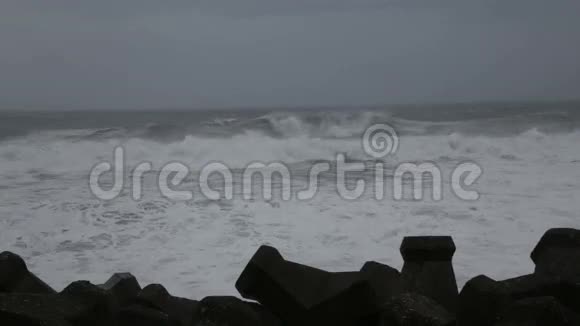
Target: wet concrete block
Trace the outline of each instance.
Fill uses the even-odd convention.
[[[456,249],[455,245],[451,237],[447,236],[420,236],[416,237],[404,237],[400,250],[405,262],[401,274],[407,291],[421,294],[434,300],[446,308],[449,312],[454,313],[456,309],[458,290],[452,263],[452,258]]]
[[[172,322],[167,314],[154,308],[149,308],[141,305],[133,304],[121,309],[118,313],[118,320],[119,326],[175,326],[178,325]]]
[[[290,325],[316,325],[321,323],[336,325],[354,325],[370,315],[377,313],[379,308],[376,295],[369,282],[361,272],[332,273],[285,260],[274,247],[261,246],[246,267],[236,283],[236,287],[243,297],[249,299],[257,301],[280,317],[284,322]]]
[[[7,325],[17,322],[22,323],[16,325],[61,325],[84,326],[99,326],[98,321],[85,318],[91,314],[90,309],[81,303],[56,294],[35,294],[13,293],[4,293],[0,295],[0,325]]]
[[[145,287],[140,291],[135,300],[137,302],[147,306],[153,307],[160,310],[167,305],[169,300],[171,296],[167,290],[162,285],[158,284],[150,284]]]
[[[360,271],[369,282],[376,294],[379,303],[383,303],[393,297],[403,293],[404,287],[400,272],[394,268],[374,261],[371,261],[364,264]]]
[[[544,275],[553,276],[580,281],[580,230],[565,228],[548,229],[530,255],[536,266],[534,273]]]
[[[197,311],[194,317],[194,321],[192,325],[197,326],[207,326],[211,325],[230,326],[282,326],[280,320],[274,315],[256,303],[246,302],[235,297],[227,296],[213,296],[202,299],[199,303]]]
[[[115,307],[115,302],[111,294],[105,290],[87,281],[76,281],[67,286],[64,290],[59,293],[60,296],[68,299],[73,302],[82,304],[85,308],[83,315],[79,315],[77,319],[82,324],[88,324],[93,323],[97,325],[115,325],[116,311],[119,307]]]
[[[25,262],[21,257],[8,251],[0,253],[0,293],[39,293],[52,294],[57,292],[28,270]]]
[[[520,300],[532,297],[555,297],[559,302],[575,312],[580,313],[580,284],[570,280],[538,274],[531,274],[505,280],[500,282],[501,286],[506,290],[510,298],[514,301]]]
[[[534,297],[520,300],[515,302],[504,314],[501,318],[501,321],[494,325],[498,326],[560,326],[576,326],[580,325],[580,317],[565,307],[554,297]]]
[[[458,326],[491,326],[498,322],[501,315],[511,302],[507,289],[501,283],[481,274],[467,282],[462,289],[459,295],[457,314]]]
[[[110,293],[111,293],[114,298],[119,306],[124,306],[132,302],[138,295],[141,290],[141,286],[139,284],[137,280],[132,274],[128,273],[116,273],[109,278],[106,283],[99,286],[101,287]]]
[[[161,284],[152,284],[147,286],[140,292],[135,301],[137,303],[152,308],[157,309],[168,315],[170,320],[174,323],[184,326],[192,325],[194,315],[198,308],[198,302],[193,300],[171,296],[167,290]]]
[[[393,298],[388,301],[383,308],[380,318],[379,326],[450,326],[455,325],[455,318],[443,307],[431,299],[422,295],[414,293],[406,293]]]

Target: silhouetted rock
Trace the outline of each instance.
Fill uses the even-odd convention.
[[[500,283],[507,292],[510,298],[514,301],[533,297],[555,297],[559,302],[573,310],[580,313],[580,283],[576,283],[572,281],[543,275],[531,274],[501,281]]]
[[[137,303],[152,308],[157,309],[168,315],[170,320],[174,323],[185,326],[193,325],[193,317],[197,310],[198,306],[198,302],[193,300],[171,296],[167,290],[161,284],[152,284],[147,286],[140,292],[135,301]]]
[[[10,252],[2,252],[0,255],[0,293],[46,293],[44,294],[57,293],[53,289],[29,271],[23,259],[19,256]]]
[[[379,326],[448,326],[455,325],[455,320],[453,316],[441,306],[431,299],[422,295],[414,293],[406,293],[393,298],[386,303],[381,314],[380,319]]]
[[[74,326],[68,322],[64,320],[49,320],[41,318],[41,319],[27,316],[0,311],[0,325],[5,326]]]
[[[572,279],[580,281],[580,230],[562,228],[550,229],[545,233],[531,254],[532,259],[536,265],[535,272],[537,274],[560,277],[568,279]]]
[[[127,273],[114,274],[104,285],[94,285],[87,281],[75,281],[58,293],[29,271],[21,257],[9,252],[0,253],[0,326],[290,326],[536,326],[580,326],[580,231],[571,229],[551,229],[543,236],[531,255],[537,267],[533,274],[497,281],[483,275],[478,276],[468,281],[458,296],[452,261],[456,248],[451,237],[407,237],[403,240],[400,250],[405,262],[401,273],[391,267],[373,261],[367,262],[358,272],[329,272],[285,260],[275,248],[263,246],[258,249],[236,282],[236,287],[243,297],[261,302],[247,302],[235,297],[207,297],[200,302],[172,296],[161,284],[152,284],[142,289],[134,276]]]
[[[332,273],[292,262],[286,261],[274,247],[261,246],[244,269],[235,286],[244,298],[256,300],[276,314],[287,324],[304,326],[325,324],[332,325],[355,325],[369,316],[377,313],[378,307],[376,295],[368,281],[360,272]]]
[[[137,296],[135,301],[143,304],[149,306],[159,309],[167,305],[169,300],[171,296],[167,290],[162,285],[158,284],[150,284],[145,287],[141,290]]]
[[[556,298],[552,297],[536,297],[532,298],[528,298],[517,301],[506,311],[500,322],[495,325],[500,326],[549,326],[576,326],[580,325],[580,320],[579,316],[575,314],[558,302]]]
[[[261,306],[257,304],[243,301],[235,297],[223,296],[204,297],[199,303],[198,309],[194,317],[194,321],[192,325],[197,326],[277,326],[281,326],[279,319]]]
[[[499,324],[504,325],[527,325],[535,320],[546,320],[545,315],[532,314],[527,316],[519,316],[524,308],[528,309],[532,303],[549,312],[549,308],[555,306],[549,302],[555,301],[562,310],[571,313],[580,311],[580,285],[569,281],[542,275],[532,274],[497,282],[484,276],[479,276],[466,283],[459,296],[458,321],[458,326],[487,326]],[[533,298],[552,298],[549,300],[537,300]]]
[[[426,296],[434,300],[443,306],[450,312],[454,313],[456,309],[458,290],[452,263],[452,258],[456,250],[455,245],[451,237],[445,236],[422,236],[418,237],[404,237],[400,250],[405,262],[401,273],[406,287],[408,291],[418,293]]]
[[[403,285],[401,275],[399,271],[387,265],[372,261],[371,261],[364,264],[360,271],[363,275],[370,283],[377,296],[378,303],[383,303],[393,297],[402,293],[403,291]]]
[[[508,307],[511,302],[507,289],[503,284],[481,274],[467,282],[459,295],[457,314],[458,325],[463,326],[491,326],[498,322],[501,314]]]
[[[0,325],[4,326],[9,325],[63,325],[84,326],[99,326],[98,321],[85,318],[92,314],[91,308],[86,306],[81,303],[56,294],[35,294],[13,293],[4,293],[0,295]]]
[[[81,304],[85,306],[84,314],[77,318],[84,324],[93,323],[97,325],[106,325],[110,326],[115,324],[116,312],[115,302],[111,294],[105,290],[87,281],[78,281],[72,283],[60,292],[60,296],[64,297]]]
[[[119,306],[123,306],[128,304],[134,300],[137,296],[141,290],[139,283],[133,275],[129,273],[116,273],[104,284],[100,286],[111,293],[117,302]]]
[[[119,311],[118,316],[119,326],[173,326],[178,325],[171,322],[169,316],[165,313],[159,310],[153,308],[149,308],[141,305],[134,304],[123,308]]]

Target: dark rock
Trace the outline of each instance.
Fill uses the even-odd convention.
[[[507,326],[580,326],[580,230],[568,229],[552,229],[545,233],[530,256],[536,265],[534,274],[498,281],[482,275],[467,282],[459,295],[452,264],[452,259],[456,249],[451,237],[407,237],[403,240],[400,250],[405,262],[401,273],[391,267],[375,262],[367,262],[360,271],[333,273],[285,260],[274,247],[261,246],[236,281],[236,287],[242,296],[261,303],[247,302],[234,297],[207,297],[200,302],[172,296],[162,285],[152,284],[142,289],[134,276],[127,273],[114,274],[104,285],[96,286],[87,281],[74,282],[58,293],[29,271],[21,257],[9,252],[0,253],[0,326],[288,326]]]
[[[162,285],[158,284],[150,284],[141,290],[137,296],[136,301],[145,305],[153,307],[162,311],[162,307],[166,306],[171,296],[167,290]]]
[[[580,325],[580,320],[579,316],[575,314],[558,302],[556,298],[552,297],[536,297],[534,298],[528,298],[521,300],[515,302],[496,325],[499,326],[561,326],[576,326]]]
[[[452,315],[436,302],[429,298],[416,293],[406,293],[389,300],[383,308],[380,319],[379,326],[448,326],[455,325],[455,320]]]
[[[95,299],[99,299],[104,297],[108,297],[109,295],[107,291],[101,287],[94,285],[88,281],[75,281],[63,289],[60,293],[62,295],[74,297],[78,298],[82,300],[87,300],[91,301]]]
[[[580,314],[580,283],[576,283],[572,281],[538,274],[531,274],[510,279],[499,282],[506,290],[510,298],[514,301],[520,300],[532,297],[555,297],[559,302]]]
[[[152,284],[145,287],[139,294],[136,299],[136,303],[138,303],[151,308],[157,309],[168,315],[171,321],[180,325],[187,326],[192,325],[193,321],[192,319],[198,308],[198,302],[193,300],[171,296],[167,290],[162,285],[156,284]]]
[[[90,309],[81,303],[56,294],[35,294],[13,293],[4,293],[0,295],[0,326],[11,325],[62,325],[85,326],[96,326],[100,325],[97,320],[89,320],[85,317],[91,314]]]
[[[494,280],[483,275],[480,275],[467,282],[459,295],[457,315],[458,326],[492,326],[499,320],[500,316],[510,303],[511,300],[504,285]]]
[[[52,294],[57,292],[29,271],[23,259],[19,256],[10,252],[2,252],[0,255],[0,293],[31,293]]]
[[[29,317],[19,314],[12,313],[10,312],[0,311],[0,325],[5,326],[74,326],[67,321],[61,320],[44,320],[33,317]]]
[[[536,265],[535,272],[537,274],[560,277],[568,279],[572,279],[580,281],[580,230],[561,228],[548,230],[543,236],[531,254],[532,259]]]
[[[332,273],[285,260],[274,247],[261,246],[244,269],[235,286],[244,298],[256,300],[280,317],[286,324],[303,326],[324,324],[333,325],[355,325],[367,317],[377,313],[379,308],[376,295],[369,282],[360,272]]]
[[[123,308],[119,311],[118,316],[119,326],[175,326],[176,324],[172,322],[167,314],[163,312],[153,308],[149,308],[141,305],[134,304]]]
[[[134,300],[137,296],[141,290],[141,287],[136,279],[132,274],[128,273],[116,273],[104,284],[100,286],[111,293],[119,306],[124,306],[128,304]]]
[[[515,278],[497,282],[484,276],[479,276],[466,283],[459,296],[458,325],[463,326],[484,326],[495,325],[500,322],[509,322],[516,326],[520,322],[525,324],[532,321],[517,321],[511,311],[522,311],[517,307],[531,298],[546,297],[552,298],[567,311],[580,312],[580,285],[566,280],[535,274]],[[507,321],[500,318],[507,313],[510,317]]]
[[[197,312],[194,317],[194,326],[281,326],[279,319],[266,310],[261,306],[257,304],[243,301],[235,297],[221,296],[216,296],[212,297],[207,297],[200,301]]]
[[[452,238],[447,236],[423,236],[419,237],[405,237],[400,248],[401,253],[405,262],[401,274],[406,287],[409,292],[415,292],[431,298],[446,308],[449,312],[454,313],[456,309],[458,290],[452,263],[452,258],[456,249]]]
[[[395,296],[403,293],[403,286],[401,276],[398,270],[387,265],[372,261],[364,264],[360,271],[367,280],[368,280],[376,294],[379,303],[383,303]]]
[[[177,321],[177,324],[183,326],[188,326],[193,324],[193,319],[195,314],[198,309],[199,302],[191,300],[184,298],[175,297],[171,297],[167,306],[163,308],[163,311],[167,313],[172,321]]]
[[[454,242],[450,236],[416,236],[412,237],[405,237],[402,242],[400,251],[405,261],[417,261],[421,262],[426,261],[451,261],[456,249]]]
[[[83,324],[93,322],[98,325],[114,325],[115,321],[115,313],[116,307],[112,295],[105,290],[87,281],[78,281],[72,283],[59,293],[60,295],[81,304],[85,305],[85,314],[79,317],[79,319],[84,320]]]

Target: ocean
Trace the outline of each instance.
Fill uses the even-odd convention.
[[[114,272],[132,272],[142,284],[163,283],[172,294],[191,298],[236,294],[234,282],[260,244],[274,245],[288,259],[333,271],[357,270],[369,259],[400,268],[403,264],[398,249],[404,235],[452,235],[458,248],[453,261],[460,285],[482,273],[498,280],[534,271],[529,254],[543,233],[550,227],[580,227],[580,102],[560,103],[485,103],[421,106],[398,106],[377,108],[112,111],[0,111],[0,249],[12,251],[24,257],[31,270],[59,290],[78,278],[102,284]],[[299,188],[308,184],[311,167],[318,162],[335,162],[337,155],[342,155],[350,162],[362,162],[366,168],[351,175],[347,185],[352,188],[358,180],[375,181],[378,166],[387,185],[384,198],[376,199],[376,188],[354,199],[343,199],[336,187],[336,170],[319,176],[316,194],[309,199],[284,198],[278,193],[283,181],[271,179],[275,194],[272,199],[256,194],[247,199],[242,196],[240,174],[253,162],[285,164],[291,173],[291,184]],[[442,198],[395,198],[389,188],[396,168],[402,164],[427,162],[438,167],[442,175]],[[109,200],[99,199],[92,189],[89,176],[93,168],[101,162],[113,162],[115,147],[124,149],[125,182],[118,196]],[[200,193],[197,183],[201,170],[216,161],[234,171],[233,198],[212,199]],[[379,159],[368,155],[361,140],[367,127],[385,123],[397,131],[397,151]],[[180,200],[163,195],[155,181],[163,167],[175,161],[189,168],[188,176],[174,189],[191,189],[192,198]],[[478,165],[483,173],[468,188],[480,194],[476,200],[467,200],[452,192],[452,172],[465,161]],[[153,169],[145,175],[140,199],[133,198],[131,168],[148,161]],[[425,193],[434,192],[435,179],[425,180]],[[212,186],[222,192],[229,186],[212,179]],[[104,177],[103,186],[113,181]]]

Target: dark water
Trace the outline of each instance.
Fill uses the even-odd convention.
[[[81,137],[98,140],[109,138],[136,137],[164,141],[178,140],[188,135],[199,135],[226,137],[247,132],[258,132],[277,137],[304,135],[327,138],[339,138],[358,137],[366,127],[374,123],[390,123],[399,133],[416,135],[459,133],[473,135],[502,136],[521,133],[534,128],[543,133],[564,133],[580,129],[580,102],[562,102],[558,103],[465,104],[424,106],[398,106],[379,108],[269,110],[265,109],[223,110],[180,110],[136,111],[82,111],[60,112],[33,111],[17,112],[0,112],[0,139],[23,136],[39,131],[80,129],[93,131]]]

